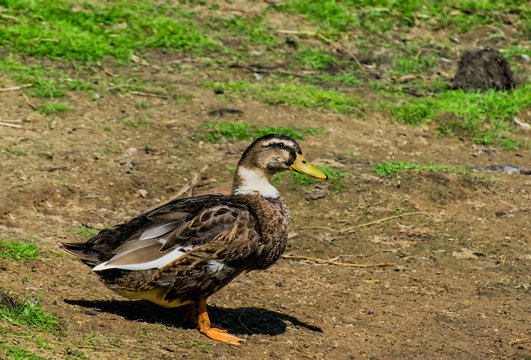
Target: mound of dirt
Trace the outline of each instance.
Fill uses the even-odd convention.
[[[510,90],[516,86],[513,74],[508,63],[504,58],[501,53],[496,50],[488,48],[477,50],[469,50],[465,52],[461,58],[457,72],[453,80],[453,86],[455,89],[460,88],[469,91],[474,91],[478,90],[485,91],[489,89],[502,90]]]

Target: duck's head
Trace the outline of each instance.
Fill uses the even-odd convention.
[[[239,194],[260,193],[266,197],[278,197],[279,195],[276,189],[270,184],[270,180],[273,175],[277,173],[289,170],[295,171],[313,177],[323,179],[327,179],[327,175],[313,166],[304,158],[300,147],[294,139],[286,135],[274,134],[269,134],[254,141],[244,152],[238,164],[233,185],[233,194]]]

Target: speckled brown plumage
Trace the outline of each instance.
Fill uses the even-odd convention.
[[[242,272],[267,268],[277,261],[287,245],[289,222],[289,214],[280,196],[269,180],[275,173],[290,169],[318,177],[327,178],[320,171],[312,167],[302,156],[299,145],[291,138],[283,135],[269,135],[255,141],[243,154],[236,171],[232,195],[206,195],[176,200],[137,217],[112,229],[102,230],[98,235],[84,243],[64,244],[66,251],[91,266],[110,288],[131,299],[146,299],[163,306],[173,307],[196,302],[203,313],[199,314],[200,330],[212,338],[236,345],[240,339],[216,329],[211,329],[205,305],[205,299],[219,290]]]

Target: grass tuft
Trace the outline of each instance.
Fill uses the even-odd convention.
[[[297,140],[303,140],[306,133],[312,135],[327,130],[323,128],[295,128],[279,127],[275,126],[271,127],[259,127],[255,125],[242,122],[220,122],[209,123],[204,125],[203,128],[207,133],[199,138],[215,143],[225,141],[248,140],[252,138],[258,138],[265,135],[274,133],[277,134],[281,134],[290,136]]]
[[[0,45],[8,47],[21,54],[35,56],[44,56],[55,59],[95,61],[108,56],[128,61],[135,52],[151,48],[169,48],[190,51],[200,55],[209,50],[222,50],[222,45],[206,36],[189,18],[191,13],[169,4],[121,0],[101,5],[89,2],[75,3],[64,0],[55,0],[47,1],[45,6],[40,2],[29,0],[8,0],[2,2],[5,26],[0,27]]]
[[[99,231],[100,230],[91,227],[85,224],[83,224],[79,226],[74,230],[71,231],[75,234],[77,234],[86,237],[93,237],[97,235]]]
[[[22,241],[14,240],[0,240],[0,258],[5,259],[18,260],[16,261],[28,259],[27,260],[35,259],[40,256],[40,251],[36,244],[32,243],[27,243]]]
[[[40,306],[40,298],[28,298],[21,296],[14,296],[0,289],[0,318],[6,318],[17,324],[31,326],[39,328],[51,333],[54,333],[61,328],[56,316],[45,311]]]
[[[306,108],[315,109],[333,109],[345,114],[359,113],[359,109],[361,101],[340,93],[333,90],[325,90],[317,86],[297,84],[292,82],[288,83],[251,83],[243,81],[230,81],[228,82],[209,82],[201,84],[201,86],[214,89],[223,89],[230,97],[231,93],[243,98],[254,98],[267,104],[272,105],[298,105]]]
[[[5,354],[7,359],[22,360],[46,360],[46,358],[42,357],[19,345],[6,345],[0,347],[5,350]],[[2,345],[1,341],[0,345]]]
[[[376,164],[372,168],[372,170],[377,176],[390,178],[395,176],[402,172],[411,172],[432,171],[445,172],[468,173],[465,167],[452,167],[440,165],[431,164],[419,165],[413,163],[399,162],[385,162]]]
[[[75,110],[74,109],[64,104],[50,102],[46,102],[37,109],[37,111],[45,115],[51,115],[63,112],[71,111]]]
[[[511,91],[466,92],[461,90],[448,90],[439,94],[419,99],[411,99],[406,103],[388,106],[394,119],[412,125],[435,122],[438,132],[443,135],[454,135],[469,139],[478,144],[500,145],[513,149],[520,145],[516,141],[509,138],[508,133],[516,131],[511,119],[521,111],[531,107],[531,85],[527,84]]]

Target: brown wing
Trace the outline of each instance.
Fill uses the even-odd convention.
[[[203,248],[212,242],[216,243],[216,251],[229,252],[223,256],[229,255],[231,250],[222,247],[239,239],[245,243],[246,238],[257,244],[260,237],[258,233],[255,219],[244,204],[235,201],[231,196],[209,196],[190,198],[168,204],[119,226],[114,229],[103,231],[97,236],[84,244],[85,248],[80,257],[85,260],[99,248],[107,248],[103,261],[98,261],[102,256],[90,259],[95,266],[93,270],[98,271],[110,269],[143,270],[161,268],[171,263],[190,251],[194,251]],[[77,255],[71,248],[72,244],[64,245],[72,254]],[[113,238],[113,234],[126,239],[122,240]],[[124,229],[127,230],[128,236],[124,236]]]

